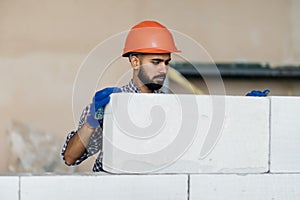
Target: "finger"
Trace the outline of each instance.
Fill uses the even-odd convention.
[[[109,103],[110,100],[110,96],[107,97],[98,101],[95,101],[95,110],[98,110],[99,108],[104,106]]]
[[[110,95],[113,91],[113,89],[111,88],[106,88],[104,89],[103,89],[99,91],[96,92],[95,97],[96,101],[98,99],[100,99],[104,98]]]
[[[117,87],[114,87],[113,92],[114,93],[119,93],[123,91],[119,88]]]
[[[114,93],[121,92],[121,89],[116,87],[112,87],[110,88],[106,88],[101,90],[97,92],[96,91],[95,97],[96,102],[98,100],[100,100],[107,97],[111,94]]]
[[[267,94],[271,92],[269,91],[271,90],[267,89],[266,90],[265,89],[263,93],[267,95]]]

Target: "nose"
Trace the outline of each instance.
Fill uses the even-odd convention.
[[[159,73],[163,73],[166,74],[168,70],[168,65],[166,63],[162,62],[161,62],[159,66]]]

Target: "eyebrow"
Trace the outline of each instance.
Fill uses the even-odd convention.
[[[155,61],[164,62],[168,62],[171,61],[171,58],[170,58],[166,60],[159,58],[154,58],[150,60]]]

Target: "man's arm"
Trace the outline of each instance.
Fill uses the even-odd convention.
[[[64,154],[65,163],[68,165],[72,165],[76,163],[74,162],[79,159],[83,154],[86,150],[86,148],[89,142],[90,138],[95,130],[95,129],[90,126],[86,123],[85,123],[69,141]]]
[[[117,88],[105,88],[105,89],[98,91],[93,98],[92,104],[91,104],[83,111],[77,132],[72,132],[68,135],[67,140],[63,148],[62,153],[63,158],[68,166],[69,165],[78,164],[84,160],[91,155],[95,154],[101,148],[102,142],[102,126],[104,111],[104,106],[108,103],[110,99],[109,95],[114,92],[121,92],[121,89]],[[93,143],[91,144],[89,143],[91,138],[92,136]]]

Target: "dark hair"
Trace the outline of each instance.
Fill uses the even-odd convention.
[[[130,62],[132,56],[138,56],[143,54],[140,53],[133,52],[128,55],[129,61]]]

